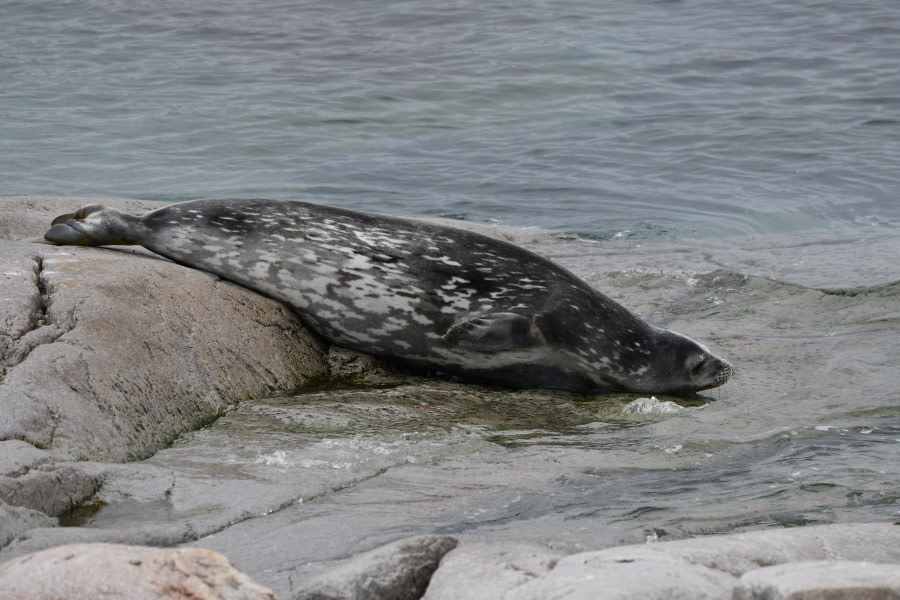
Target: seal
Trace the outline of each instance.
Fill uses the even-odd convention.
[[[536,387],[586,392],[626,391],[683,395],[723,385],[734,372],[734,366],[691,338],[648,324],[562,267],[518,246],[473,232],[425,222],[301,202],[258,199],[193,200],[164,207],[139,216],[92,204],[56,219],[44,237],[50,243],[88,246],[137,244],[185,266],[204,270],[288,304],[311,328],[331,343],[363,351],[420,369],[443,372],[476,382],[521,388]]]

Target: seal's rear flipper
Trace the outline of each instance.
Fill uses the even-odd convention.
[[[57,217],[52,221],[51,225],[64,224],[73,219],[78,220],[83,219],[93,213],[98,212],[107,208],[104,204],[89,204],[75,211],[77,212],[64,214]]]
[[[463,322],[453,325],[443,336],[443,341],[449,345],[468,350],[487,352],[496,352],[527,348],[542,342],[540,334],[530,319],[515,313],[487,313]]]
[[[139,217],[108,208],[100,204],[90,204],[73,213],[61,215],[52,221],[52,227],[43,235],[46,241],[60,245],[100,246],[105,245],[127,245],[137,243],[134,236],[137,229]]]

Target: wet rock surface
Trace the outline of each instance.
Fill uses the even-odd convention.
[[[618,496],[617,475],[631,468],[673,477],[652,480],[647,490],[680,486],[685,474],[708,461],[715,477],[712,451],[731,441],[711,435],[682,451],[681,441],[699,428],[715,432],[718,418],[699,403],[621,396],[587,397],[543,391],[506,391],[409,376],[367,355],[323,344],[286,307],[229,283],[134,249],[57,248],[35,242],[52,218],[93,200],[61,198],[1,198],[0,295],[0,570],[42,550],[83,542],[75,555],[97,563],[96,543],[212,548],[226,555],[281,598],[479,598],[682,597],[813,598],[837,589],[848,598],[897,593],[889,585],[900,567],[900,528],[890,522],[790,528],[630,546],[650,534],[640,516],[662,510],[641,497]],[[641,313],[669,316],[702,309],[704,335],[725,326],[704,286],[722,286],[724,301],[738,303],[740,294],[765,296],[774,283],[717,273],[698,276],[678,303],[648,300]],[[591,526],[590,511],[573,524],[570,508],[588,497],[621,504],[625,517]],[[784,305],[809,296],[852,323],[856,308],[844,297],[796,289],[785,296]],[[649,290],[674,283],[638,273],[603,275],[607,287],[640,285]],[[744,332],[725,342],[748,355],[750,387],[771,377],[769,369],[753,369],[753,348]],[[155,204],[115,199],[106,203],[137,212]],[[704,534],[672,518],[674,537]],[[876,321],[879,328],[897,316],[889,301]],[[872,500],[889,511],[892,495],[888,488]],[[814,482],[807,488],[826,497],[834,485]],[[836,490],[855,502],[870,492]],[[828,589],[810,587],[827,570]],[[792,443],[788,432],[764,447]],[[894,387],[876,379],[872,395]],[[652,448],[649,454],[631,454],[638,445]],[[597,453],[617,466],[606,471]]]

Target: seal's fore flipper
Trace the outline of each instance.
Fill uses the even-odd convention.
[[[449,345],[468,350],[487,352],[495,352],[527,348],[542,342],[539,334],[530,319],[515,313],[502,312],[483,314],[471,319],[453,325],[442,337],[443,341]]]
[[[104,245],[125,245],[137,243],[134,236],[138,229],[139,217],[108,208],[100,204],[90,204],[73,213],[61,215],[52,221],[52,227],[43,235],[46,241],[60,245],[99,246]]]

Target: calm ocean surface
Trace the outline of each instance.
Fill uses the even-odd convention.
[[[448,216],[515,226],[536,226],[602,238],[623,231],[641,237],[777,232],[900,222],[900,67],[900,3],[893,0],[772,0],[752,2],[609,0],[577,2],[523,1],[277,1],[271,0],[5,1],[0,21],[0,194],[107,195],[169,200],[217,196],[257,196],[304,199],[385,212]]]
[[[886,0],[501,2],[497,1],[276,2],[247,0],[0,2],[0,195],[124,196],[164,201],[221,196],[296,198],[379,212],[450,217],[505,226],[510,238],[556,260],[655,324],[696,337],[738,366],[735,381],[674,413],[625,414],[626,398],[523,393],[515,402],[486,389],[458,396],[443,389],[342,389],[246,402],[208,428],[186,436],[146,462],[177,474],[179,484],[153,504],[130,505],[113,491],[100,492],[107,505],[88,526],[176,526],[203,536],[196,544],[221,550],[280,593],[344,556],[413,533],[444,531],[464,536],[564,538],[594,547],[817,522],[900,521],[900,1]],[[302,556],[274,547],[265,531],[311,541]],[[229,513],[228,496],[259,499],[253,515]]]

